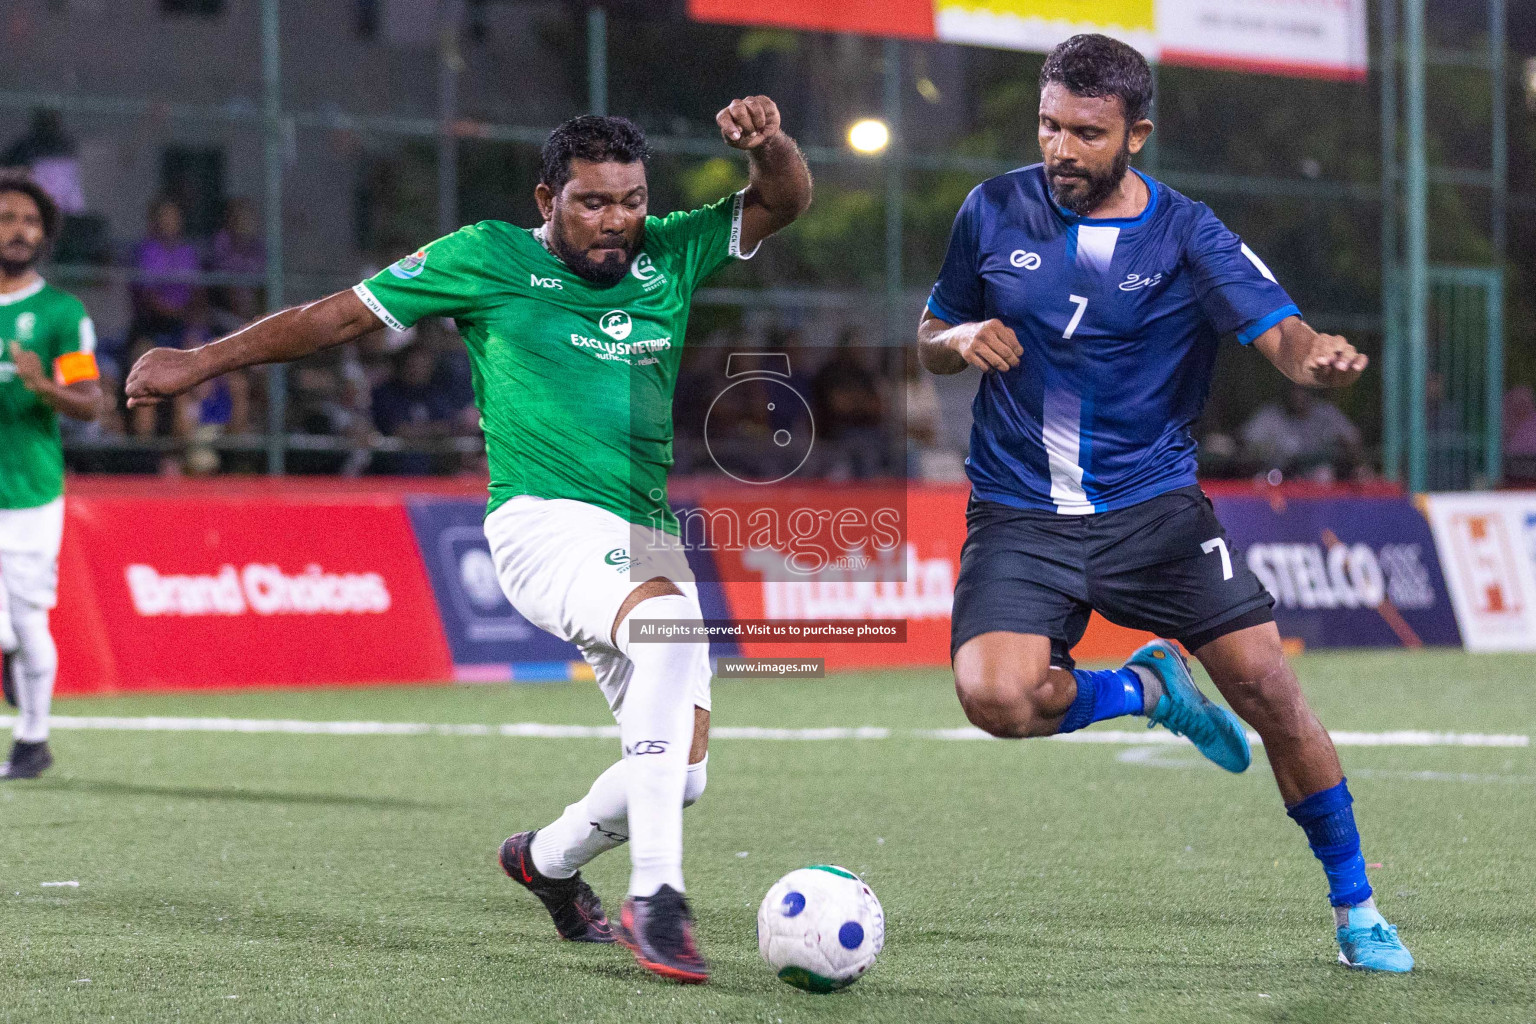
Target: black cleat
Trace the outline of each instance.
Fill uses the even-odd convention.
[[[18,707],[16,691],[12,676],[15,665],[14,659],[16,652],[10,652],[0,651],[0,690],[3,690],[3,698],[5,703],[12,707]]]
[[[640,966],[663,978],[685,984],[701,984],[709,979],[709,967],[697,950],[693,936],[693,919],[691,911],[683,895],[668,885],[663,885],[652,897],[627,897],[622,905],[620,919],[614,931],[618,941],[631,951]]]
[[[0,778],[17,779],[29,779],[36,778],[53,764],[53,759],[46,741],[32,743],[14,740],[9,758],[4,764],[0,764]]]
[[[561,938],[568,941],[594,943],[613,943],[614,937],[599,899],[578,872],[568,879],[551,879],[538,872],[531,854],[531,845],[536,831],[527,831],[510,836],[500,847],[499,862],[506,874],[539,898],[550,914]]]

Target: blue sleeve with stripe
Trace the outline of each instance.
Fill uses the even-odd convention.
[[[951,324],[978,322],[985,319],[982,283],[979,272],[981,187],[977,187],[968,195],[955,220],[944,262],[928,303],[928,309],[935,316]]]
[[[1246,345],[1289,316],[1300,316],[1299,309],[1265,264],[1206,207],[1201,206],[1201,215],[1187,243],[1185,256],[1192,273],[1197,296],[1207,317],[1220,333],[1236,332],[1241,343]]]

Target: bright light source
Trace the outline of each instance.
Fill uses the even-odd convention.
[[[882,152],[887,146],[890,140],[890,130],[883,121],[876,119],[862,119],[851,125],[848,131],[848,142],[851,148],[858,152],[866,154],[876,154]]]

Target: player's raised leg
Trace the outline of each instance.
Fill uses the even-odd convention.
[[[1285,658],[1276,626],[1271,622],[1228,633],[1194,651],[1227,701],[1260,734],[1288,814],[1301,826],[1326,875],[1342,963],[1355,968],[1407,973],[1415,962],[1394,929],[1377,911],[1367,876],[1350,795],[1335,748],[1327,732],[1306,701],[1293,670]]]
[[[1231,771],[1243,771],[1249,763],[1248,745],[1240,723],[1227,711],[1205,698],[1194,684],[1176,648],[1162,640],[1141,648],[1124,667],[1111,670],[1070,669],[1051,662],[1053,643],[1045,636],[998,631],[971,638],[957,651],[954,664],[957,693],[971,723],[998,737],[1044,736],[1074,732],[1093,723],[1124,716],[1142,716],[1192,740],[1205,756]]]

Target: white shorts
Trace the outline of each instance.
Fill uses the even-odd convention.
[[[52,609],[57,604],[57,567],[64,522],[64,498],[60,497],[45,505],[27,509],[0,509],[0,581],[11,601],[22,602],[39,608]]]
[[[663,533],[633,524],[605,509],[582,501],[521,496],[508,500],[485,519],[484,527],[502,590],[518,613],[535,625],[578,646],[590,666],[615,718],[619,718],[633,663],[613,644],[614,619],[625,600],[642,582],[659,576],[672,580],[694,606],[694,616],[702,619],[696,582],[673,538],[670,551]],[[707,668],[690,683],[695,706],[709,711],[711,677]]]

